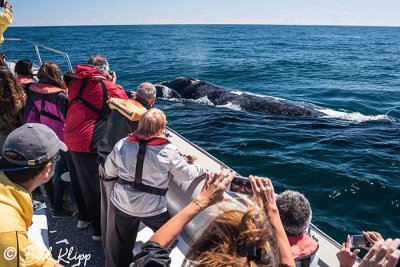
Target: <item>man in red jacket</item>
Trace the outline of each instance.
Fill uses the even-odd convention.
[[[80,65],[76,66],[76,76],[74,81],[70,84],[68,93],[70,105],[67,115],[64,140],[68,148],[68,166],[74,193],[76,199],[79,215],[78,228],[86,228],[93,222],[94,231],[93,240],[97,241],[101,241],[100,211],[100,186],[98,174],[98,170],[99,162],[97,152],[98,146],[105,132],[107,118],[110,111],[107,104],[108,98],[114,98],[129,99],[122,87],[115,83],[116,78],[114,73],[109,71],[109,65],[106,59],[98,54],[90,58],[87,65]]]

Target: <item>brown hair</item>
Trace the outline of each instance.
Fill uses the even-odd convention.
[[[150,136],[154,136],[166,127],[166,117],[164,113],[160,110],[156,108],[152,108],[143,114],[140,119],[138,128],[136,132],[137,133],[143,135]]]
[[[17,75],[22,75],[30,77],[34,77],[32,69],[33,65],[32,61],[28,59],[23,59],[21,60],[20,60],[16,63],[14,71]]]
[[[4,53],[3,56],[0,56],[0,66],[5,67],[7,67],[7,65],[4,58]]]
[[[17,118],[16,114],[24,107],[26,100],[26,96],[23,87],[17,78],[12,74],[8,68],[4,67],[0,67],[0,103],[1,111],[0,116],[1,120],[5,121],[11,128],[15,128],[17,125]]]
[[[277,239],[265,213],[255,208],[251,208],[246,212],[235,210],[227,210],[218,215],[206,226],[204,231],[198,239],[192,243],[186,255],[185,266],[193,265],[198,267],[243,266],[257,267],[260,266],[279,266],[279,258],[278,243]],[[254,251],[258,249],[261,256],[260,259],[254,259],[246,253],[249,251]]]
[[[67,88],[62,78],[61,71],[58,65],[52,62],[45,62],[40,68],[37,74],[37,78],[38,77],[40,82],[43,82],[50,83],[62,89],[66,90]]]
[[[69,87],[73,80],[75,79],[76,73],[72,71],[67,71],[69,72],[64,73],[63,78],[63,80],[67,87]]]

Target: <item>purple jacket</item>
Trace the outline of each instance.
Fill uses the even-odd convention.
[[[66,116],[69,105],[68,98],[64,90],[53,85],[45,83],[38,83],[33,85],[29,88],[25,110],[25,118],[27,123],[41,123],[48,126],[50,128],[56,133],[60,140],[64,141],[64,133]]]

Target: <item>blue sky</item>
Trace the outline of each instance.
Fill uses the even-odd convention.
[[[400,26],[400,0],[332,0],[328,1],[322,0],[143,0],[119,0],[115,1],[91,0],[9,0],[13,3],[14,15],[14,26],[69,25],[109,25],[132,24],[274,24],[305,25],[365,25],[388,26]]]

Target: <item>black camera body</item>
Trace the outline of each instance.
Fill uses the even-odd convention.
[[[0,0],[0,8],[3,8],[5,4],[5,1],[4,0]]]

